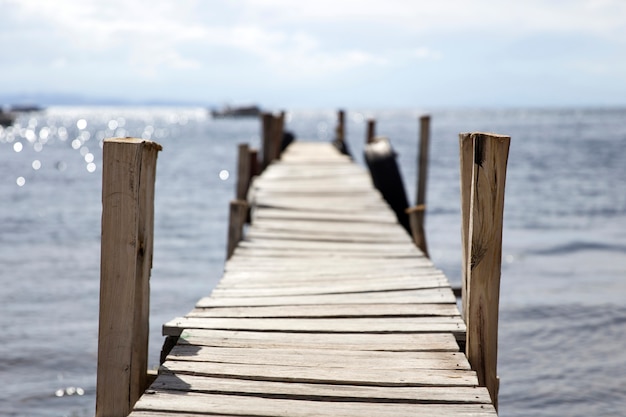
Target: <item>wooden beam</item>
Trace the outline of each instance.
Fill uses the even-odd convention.
[[[461,142],[468,141],[473,142],[473,156],[469,210],[469,220],[464,220],[463,224],[468,224],[466,258],[466,283],[467,307],[466,316],[467,330],[466,353],[472,367],[476,372],[480,384],[487,387],[493,402],[497,409],[499,383],[497,375],[498,319],[501,264],[504,197],[506,172],[510,140],[508,136],[480,133],[473,133],[468,136],[462,136]],[[469,162],[465,161],[462,168]]]
[[[126,138],[104,140],[103,157],[101,269],[96,406],[96,417],[126,416],[147,386],[148,380],[147,370],[149,319],[149,281],[153,250],[154,188],[157,153],[162,149],[159,144],[141,139]]]

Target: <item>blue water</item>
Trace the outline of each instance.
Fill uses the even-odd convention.
[[[211,120],[203,109],[136,108],[57,108],[21,116],[13,127],[0,129],[0,410],[1,416],[90,416],[94,415],[100,250],[101,180],[101,139],[113,136],[134,136],[152,139],[163,145],[157,168],[154,260],[152,274],[150,364],[156,366],[162,341],[160,326],[165,321],[189,311],[200,297],[207,295],[220,277],[225,255],[227,204],[234,194],[234,176],[223,179],[236,165],[236,145],[244,141],[258,147],[260,127],[256,120]],[[542,109],[470,110],[416,109],[412,110],[348,111],[347,140],[355,159],[361,164],[366,118],[376,117],[378,133],[389,137],[398,153],[408,195],[414,198],[418,116],[427,112],[433,116],[426,226],[431,257],[455,284],[460,281],[460,228],[458,178],[458,132],[489,131],[512,136],[507,180],[502,277],[499,360],[501,416],[626,416],[626,109]],[[331,140],[336,113],[332,110],[289,112],[287,125],[300,139]]]

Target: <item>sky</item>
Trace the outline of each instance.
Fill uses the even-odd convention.
[[[250,103],[287,108],[352,107],[356,108],[546,106],[626,106],[626,0],[317,0],[313,1],[249,0],[0,0],[0,98],[45,94],[65,94],[139,102],[166,101],[205,104],[241,104]]]

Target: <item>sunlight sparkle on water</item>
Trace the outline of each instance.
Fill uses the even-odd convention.
[[[88,153],[84,155],[85,162],[90,163],[94,161],[94,155],[92,153]]]
[[[32,168],[35,170],[39,170],[41,167],[41,162],[38,160],[34,160],[32,163]]]
[[[77,128],[80,130],[82,130],[86,128],[87,126],[87,121],[84,119],[79,119],[76,123]]]
[[[13,146],[14,151],[18,153],[22,151],[23,147],[22,143],[20,142],[15,142]]]
[[[87,164],[86,168],[88,172],[92,173],[95,172],[96,168],[96,167],[95,163],[91,162],[92,163]]]
[[[20,176],[16,180],[16,184],[20,187],[24,186],[26,181],[25,178]]]
[[[219,173],[219,178],[224,181],[228,179],[230,174],[228,170],[221,170]]]

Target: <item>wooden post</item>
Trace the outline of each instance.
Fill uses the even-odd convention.
[[[270,163],[272,159],[273,131],[274,121],[274,116],[270,113],[262,113],[262,156],[261,171],[263,171]]]
[[[338,124],[336,128],[336,138],[337,142],[342,143],[345,141],[345,111],[343,110],[338,110]]]
[[[250,169],[249,175],[250,177],[249,184],[250,184],[252,177],[259,175],[260,171],[258,156],[258,149],[252,148],[249,149]]]
[[[466,322],[468,315],[467,309],[468,293],[467,281],[468,279],[467,269],[468,249],[468,241],[470,214],[470,202],[472,175],[472,169],[474,161],[473,155],[474,151],[474,143],[472,135],[468,133],[459,134],[460,160],[460,188],[461,210],[461,237],[462,243],[461,288],[462,314]]]
[[[278,116],[274,116],[272,130],[272,134],[273,138],[272,143],[272,161],[280,158],[281,150],[281,145],[283,137],[284,129],[285,112],[281,110],[281,112]]]
[[[417,205],[406,209],[407,216],[408,215],[411,232],[412,237],[415,245],[423,252],[425,256],[429,258],[429,255],[425,238],[424,223],[425,205]]]
[[[373,143],[375,135],[375,123],[376,123],[374,119],[368,119],[367,121],[366,142],[367,143]]]
[[[417,162],[418,166],[418,170],[416,192],[416,205],[406,211],[409,217],[413,239],[417,247],[421,249],[424,254],[429,257],[426,240],[424,223],[425,221],[426,197],[426,192],[428,165],[428,155],[430,131],[430,116],[422,116],[420,119],[420,130]]]
[[[236,198],[240,200],[246,200],[247,193],[251,175],[250,174],[250,152],[248,144],[239,144],[238,149],[238,168],[237,179]]]
[[[100,302],[96,402],[96,417],[118,417],[127,416],[135,403],[147,387],[148,381],[147,369],[149,320],[149,280],[153,254],[154,192],[157,152],[162,149],[159,144],[141,139],[106,139],[103,148],[103,160],[101,262]]]
[[[430,116],[425,116],[420,117],[420,133],[419,138],[418,161],[418,178],[416,192],[416,205],[426,205],[426,191],[428,167],[429,157],[428,159],[430,134]]]
[[[229,259],[233,254],[238,243],[242,240],[243,234],[243,228],[247,215],[248,205],[246,201],[240,200],[234,200],[230,202],[228,235],[227,250],[227,259]]]
[[[487,387],[493,402],[497,409],[499,382],[497,375],[498,319],[501,264],[504,197],[506,171],[510,141],[510,137],[506,136],[480,133],[461,134],[462,161],[467,154],[464,150],[465,142],[472,142],[472,158],[470,163],[466,160],[461,163],[463,172],[471,164],[471,175],[469,185],[466,179],[461,182],[466,187],[471,184],[469,195],[468,221],[464,217],[462,225],[469,224],[466,239],[467,246],[465,262],[466,282],[464,295],[467,299],[466,321],[467,327],[466,354],[472,367],[477,373],[479,383]],[[467,203],[463,201],[463,209]]]

